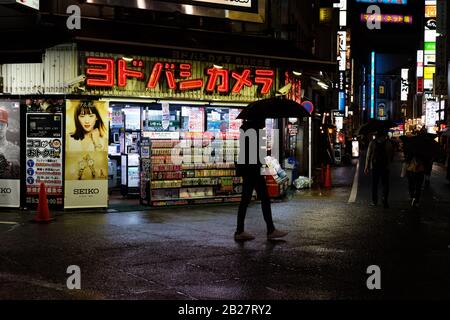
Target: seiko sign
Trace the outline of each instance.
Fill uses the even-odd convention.
[[[12,192],[11,188],[0,188],[0,194],[11,194]]]
[[[75,189],[73,190],[73,194],[80,195],[88,195],[99,194],[99,192],[100,192],[98,188],[95,188],[91,189]]]

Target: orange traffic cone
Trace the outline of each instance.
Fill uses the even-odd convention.
[[[51,218],[49,210],[47,197],[45,184],[42,181],[40,185],[39,199],[37,213],[33,220],[35,222],[42,223],[46,223],[51,222],[55,218]]]
[[[330,165],[327,165],[326,168],[325,176],[324,187],[327,188],[331,188],[331,178]]]

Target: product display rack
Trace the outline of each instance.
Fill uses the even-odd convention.
[[[237,140],[202,142],[189,139],[185,140],[153,140],[150,147],[151,170],[149,185],[149,206],[164,206],[232,202],[239,202],[242,188],[242,179],[236,175],[234,160],[237,160],[239,146]],[[225,159],[230,160],[225,163]]]

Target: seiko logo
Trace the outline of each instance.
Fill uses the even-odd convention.
[[[73,194],[81,195],[82,194],[99,194],[99,189],[95,188],[93,189],[75,189],[73,190]]]
[[[11,192],[12,192],[10,188],[0,188],[0,194],[11,194]]]

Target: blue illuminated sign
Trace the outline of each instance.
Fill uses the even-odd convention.
[[[345,92],[339,92],[339,111],[344,111],[345,109]]]
[[[407,4],[407,0],[356,0],[356,2],[363,3],[381,4],[394,4],[405,5]]]
[[[375,68],[376,68],[375,63],[375,52],[372,52],[371,55],[371,67],[370,86],[370,118],[373,119],[375,115],[375,73],[376,75]]]

